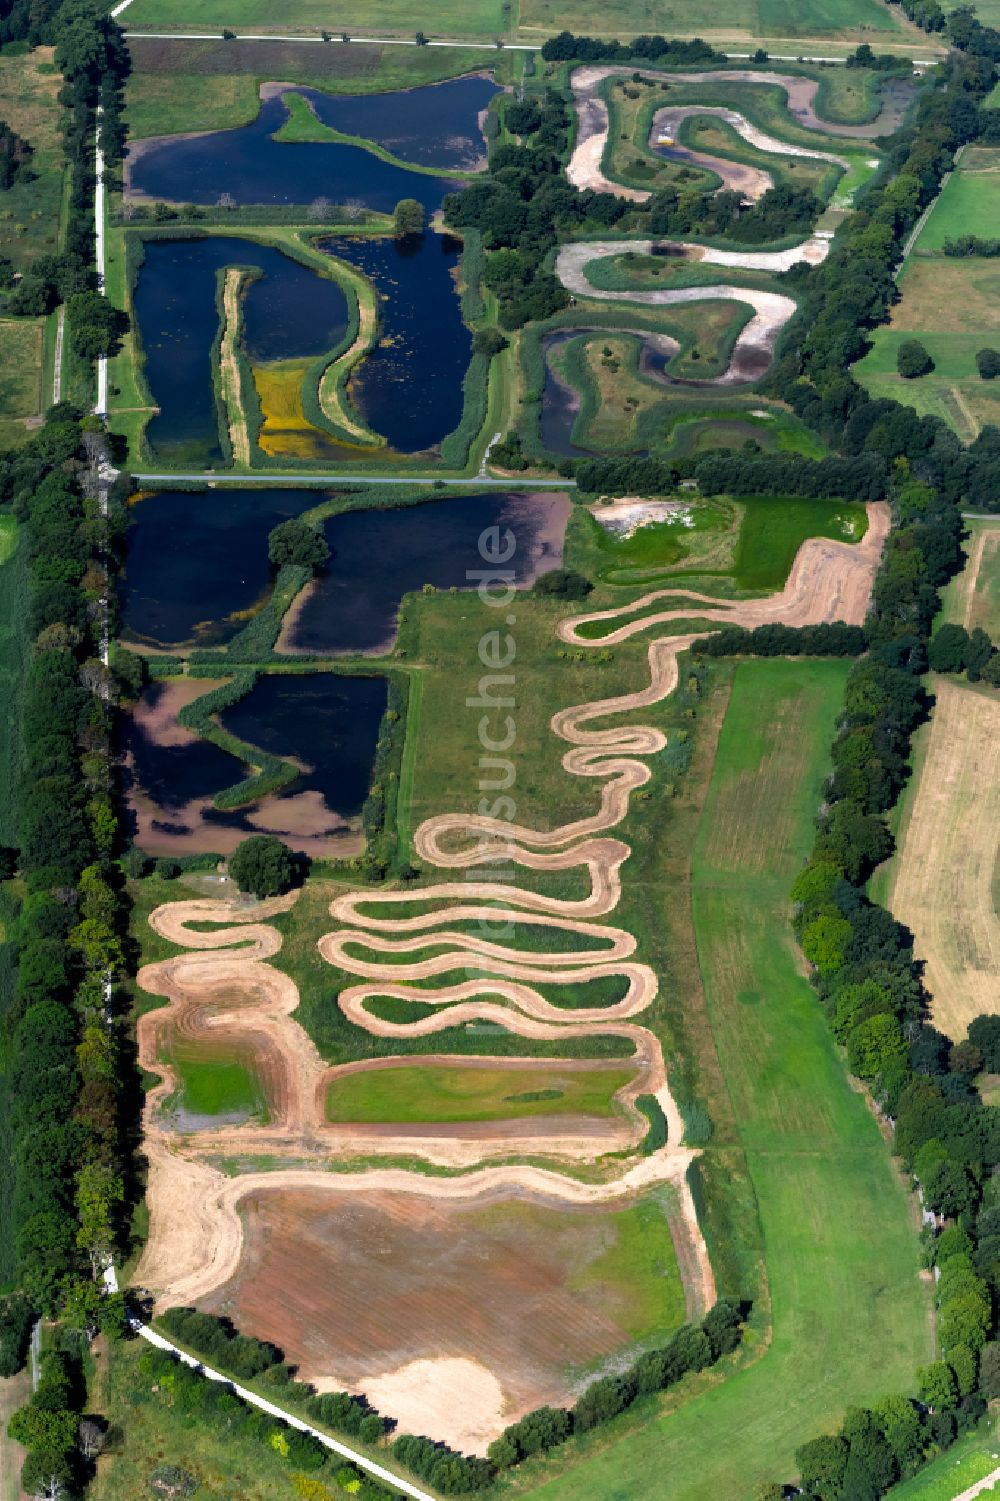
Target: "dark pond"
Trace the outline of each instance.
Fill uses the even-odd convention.
[[[470,76],[416,89],[384,94],[350,96],[329,94],[310,89],[296,90],[306,97],[319,121],[343,133],[371,140],[405,161],[442,170],[474,170],[484,162],[486,146],[478,118],[500,89],[489,77]]]
[[[580,447],[573,440],[573,431],[581,406],[581,396],[570,382],[557,372],[551,357],[553,353],[574,339],[608,331],[597,328],[556,331],[543,338],[543,349],[545,356],[545,380],[539,424],[539,435],[544,446],[550,452],[569,457],[590,457],[599,450]],[[651,353],[644,340],[640,360],[640,369],[646,370]],[[637,447],[627,451],[637,456],[648,456],[649,449]],[[672,355],[659,356],[661,366]]]
[[[385,679],[323,676],[268,677],[261,679],[246,699],[221,715],[227,728],[254,744],[302,763],[302,776],[286,790],[236,811],[218,811],[210,805],[215,794],[248,774],[248,768],[237,759],[184,730],[176,721],[177,709],[213,684],[163,683],[149,686],[124,726],[127,789],[133,835],[140,847],[152,854],[229,853],[248,833],[276,832],[294,848],[313,855],[338,853],[337,841],[346,831],[345,821],[357,816],[366,797],[387,690]]]
[[[391,448],[400,453],[414,453],[433,448],[460,423],[463,405],[462,383],[471,357],[471,333],[463,322],[454,276],[460,260],[461,242],[454,237],[430,232],[408,239],[335,237],[318,242],[320,248],[356,267],[373,281],[379,293],[379,342],[351,380],[350,391],[356,407],[371,428],[385,436]]]
[[[127,635],[145,643],[164,646],[211,645],[227,642],[244,623],[232,617],[255,606],[269,591],[272,575],[267,555],[267,536],[274,526],[322,502],[323,492],[286,489],[241,489],[227,486],[201,492],[161,491],[138,502],[130,511],[127,560],[122,595],[122,618]]]
[[[260,677],[249,695],[219,715],[224,726],[241,739],[273,754],[298,761],[309,767],[290,790],[296,794],[311,790],[320,793],[327,807],[347,817],[359,814],[367,795],[378,732],[387,701],[387,679],[308,674],[282,676],[271,674]]]
[[[430,583],[441,589],[475,587],[469,572],[501,565],[484,563],[479,550],[480,536],[490,527],[511,531],[516,547],[506,567],[513,571],[515,584],[529,584],[538,573],[560,566],[569,502],[563,493],[509,494],[496,492],[379,511],[344,513],[327,521],[325,531],[333,554],[327,571],[320,577],[289,628],[284,649],[309,653],[374,652],[386,649],[392,641],[400,603],[405,593]]]
[[[582,337],[579,330],[552,333],[543,339],[543,349],[545,356],[545,379],[539,425],[541,441],[549,452],[570,457],[591,457],[593,452],[573,444],[572,439],[573,428],[580,411],[581,397],[571,384],[559,375],[553,365],[551,355],[575,338]]]
[[[352,201],[379,212],[391,212],[400,198],[416,198],[431,213],[455,185],[443,179],[392,165],[361,147],[332,142],[293,143],[272,140],[289,113],[282,97],[277,95],[264,101],[255,122],[235,129],[188,136],[155,138],[131,148],[126,162],[127,182],[130,192],[181,203],[214,204],[226,193],[238,204],[309,204],[321,197],[339,205]]]
[[[199,240],[148,240],[134,293],[134,309],[145,360],[145,376],[158,411],[147,427],[148,442],[163,460],[201,468],[223,461],[212,381],[212,348],[220,326],[215,296],[217,271],[228,265],[258,266],[264,274],[249,286],[244,303],[244,342],[251,359],[260,361],[319,355],[335,346],[346,332],[347,310],[345,295],[336,283],[275,249],[233,236],[207,236]]]

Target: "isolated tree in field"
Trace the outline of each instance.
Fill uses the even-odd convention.
[[[934,363],[926,348],[917,340],[904,340],[897,349],[897,369],[900,375],[907,379],[922,377],[934,369]]]
[[[991,638],[981,627],[977,627],[970,634],[965,655],[965,665],[967,677],[970,682],[978,682],[994,653],[994,647]]]
[[[285,844],[274,836],[256,835],[247,839],[236,849],[229,862],[229,873],[241,891],[250,892],[259,898],[278,895],[287,890],[292,883],[294,868],[292,853]]]
[[[417,200],[410,198],[404,198],[397,203],[394,213],[394,232],[397,237],[417,236],[423,233],[425,220],[423,207]]]
[[[311,567],[314,571],[322,568],[330,558],[330,548],[324,536],[313,527],[298,519],[292,518],[274,528],[269,535],[268,542],[269,559],[274,566],[279,568],[287,565]]]
[[[975,357],[978,373],[983,380],[993,380],[1000,374],[1000,352],[991,348],[984,348],[977,352]]]

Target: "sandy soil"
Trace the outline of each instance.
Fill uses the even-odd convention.
[[[769,154],[827,161],[848,170],[849,164],[845,159],[832,153],[789,143],[766,133],[754,125],[741,113],[721,107],[696,105],[684,107],[665,107],[654,114],[649,144],[654,145],[660,133],[676,135],[682,121],[688,118],[709,116],[722,119],[743,139],[756,148]],[[692,151],[691,155],[697,159],[698,153]]]
[[[330,908],[338,927],[319,941],[323,956],[363,981],[340,992],[339,1003],[350,1019],[378,1036],[423,1035],[466,1021],[494,1020],[523,1036],[560,1037],[605,1034],[629,1037],[637,1055],[637,1073],[622,1096],[627,1107],[639,1090],[655,1094],[668,1122],[668,1145],[644,1157],[625,1158],[613,1177],[585,1182],[554,1169],[518,1161],[478,1166],[457,1176],[429,1176],[400,1167],[362,1167],[348,1174],[325,1171],[333,1148],[357,1149],[365,1133],[340,1137],[322,1121],[319,1103],[329,1077],[309,1040],[290,1016],[298,997],[291,980],[266,962],[280,949],[281,937],[266,921],[295,899],[249,907],[199,900],[160,907],[149,919],[157,932],[192,951],[141,970],[140,986],[170,997],[170,1008],[145,1015],[139,1023],[140,1059],[157,1071],[157,1031],[184,1013],[192,1030],[247,1024],[284,1063],[271,1071],[273,1125],[225,1128],[180,1140],[158,1121],[157,1106],[172,1083],[167,1076],[149,1097],[145,1119],[151,1232],[136,1277],[166,1304],[208,1298],[240,1275],[246,1244],[245,1206],[256,1196],[311,1192],[341,1214],[379,1194],[418,1196],[428,1207],[528,1196],[565,1207],[622,1203],[660,1183],[673,1186],[683,1227],[685,1270],[697,1307],[714,1300],[714,1277],[685,1174],[696,1153],[682,1145],[683,1122],[669,1086],[660,1040],[636,1020],[657,995],[657,974],[636,959],[633,935],[600,921],[617,907],[627,845],[608,834],[627,813],[630,794],[651,778],[647,758],[664,748],[663,731],[634,721],[635,712],[660,702],[677,686],[678,655],[695,638],[665,634],[649,645],[649,685],[633,693],[557,711],[551,731],[569,744],[562,763],[568,774],[597,778],[602,787],[598,813],[544,832],[478,815],[446,814],[424,821],[414,837],[419,861],[462,874],[456,880],[388,893],[361,891],[336,897]],[[657,590],[631,605],[562,621],[559,639],[576,643],[582,619],[608,620],[610,642],[691,613],[690,609],[641,615],[667,594],[690,600],[706,618],[799,624],[835,619],[862,621],[889,520],[887,506],[874,504],[865,540],[855,546],[812,538],[799,552],[784,591],[768,598],[724,603],[686,590]],[[420,1428],[455,1443],[479,1442],[500,1424],[494,1379],[463,1383],[452,1366],[436,1370]],[[500,855],[529,870],[585,869],[590,876],[590,893],[575,901],[468,876]],[[457,930],[456,923],[504,921],[576,932],[598,947],[552,953],[523,951]],[[617,1006],[563,1011],[547,1002],[531,982],[626,975],[628,992]],[[427,1371],[394,1364],[382,1394],[391,1416],[420,1400]],[[364,1003],[373,995],[404,997],[439,1008],[418,1022],[390,1023],[370,1015]],[[288,1168],[226,1176],[205,1157],[266,1151],[289,1158]],[[498,1125],[471,1143],[481,1164],[491,1149],[511,1152],[511,1136]],[[457,971],[483,971],[456,984],[413,989],[405,981]],[[410,1130],[376,1135],[379,1151],[413,1154]],[[536,1137],[533,1155],[556,1156],[566,1140]],[[440,901],[439,909],[406,916],[406,903]],[[448,947],[445,959],[419,956],[427,943]],[[380,962],[378,954],[413,954],[410,963]],[[192,931],[192,921],[219,922],[214,931]],[[467,1155],[471,1142],[452,1137]],[[448,1359],[468,1359],[459,1348]]]
[[[220,345],[220,372],[223,401],[226,408],[228,429],[235,463],[250,467],[250,441],[246,414],[242,400],[240,367],[237,350],[240,333],[241,298],[245,271],[236,267],[226,267],[223,294],[223,330]]]
[[[829,135],[868,138],[874,133],[872,127],[840,126],[818,119],[812,106],[819,85],[816,80],[746,70],[681,74],[606,65],[590,65],[575,69],[571,81],[578,121],[576,144],[567,169],[567,178],[577,187],[609,192],[633,201],[646,201],[651,194],[611,182],[600,170],[609,128],[608,106],[598,91],[608,77],[630,78],[637,71],[645,78],[682,84],[742,82],[782,86],[788,97],[789,111],[801,124]],[[720,114],[729,121],[749,143],[774,154],[815,157],[847,164],[833,155],[784,142],[757,129],[739,113],[718,108],[697,106],[682,110],[667,107],[656,116],[651,140],[655,142],[658,120],[669,129],[672,119],[691,114]],[[715,158],[696,152],[684,152],[690,160],[718,169]],[[735,181],[724,185],[736,187]]]
[[[755,312],[735,341],[729,368],[722,376],[706,381],[684,380],[685,385],[711,386],[728,385],[759,378],[769,365],[778,336],[797,308],[793,298],[781,294],[721,283],[693,288],[640,291],[607,291],[594,288],[586,275],[586,266],[597,259],[619,255],[626,249],[649,255],[653,241],[589,241],[561,246],[556,262],[556,273],[569,292],[592,299],[662,307],[714,300],[735,301],[750,305]],[[801,260],[815,265],[828,251],[828,242],[815,236],[798,246],[782,252],[729,252],[684,245],[684,250],[702,253],[693,257],[709,263],[762,270],[781,271]]]
[[[990,691],[980,692],[940,676],[934,679],[936,702],[929,728],[929,742],[902,844],[896,856],[889,904],[894,915],[914,931],[916,958],[925,962],[925,977],[932,1001],[933,1024],[956,1040],[963,1038],[970,1020],[984,1012],[997,1012],[1000,992],[1000,924],[992,892],[1000,826],[1000,699]]]

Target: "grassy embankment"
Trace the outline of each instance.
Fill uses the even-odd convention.
[[[371,448],[381,440],[363,424],[351,407],[346,385],[351,371],[371,346],[377,331],[376,293],[371,283],[351,266],[318,250],[313,242],[319,232],[315,225],[227,225],[177,221],[169,229],[182,237],[186,228],[199,235],[215,234],[270,246],[341,286],[348,301],[348,333],[340,346],[325,357],[251,365],[240,344],[240,304],[248,280],[233,268],[225,286],[226,323],[220,348],[223,356],[216,374],[228,413],[235,469],[260,467],[257,443],[270,457],[315,457],[314,448],[330,443],[330,434],[310,419],[315,408],[335,433]],[[142,373],[141,330],[134,323],[109,367],[109,428],[127,439],[132,463],[145,459],[144,431],[155,410]],[[118,226],[108,232],[107,281],[109,296],[132,313],[132,288],[129,284],[128,238],[139,232]],[[339,226],[337,233],[357,232],[357,226]]]
[[[1000,1444],[994,1431],[974,1434],[963,1439],[922,1469],[914,1478],[893,1488],[888,1494],[890,1501],[950,1501],[1000,1468]],[[994,1498],[1000,1490],[1000,1478],[981,1495]]]
[[[658,325],[655,329],[683,342],[681,350],[668,362],[671,374],[709,377],[727,369],[734,340],[751,315],[749,305],[733,302],[709,302],[664,310],[655,320],[618,310],[582,317],[579,335],[549,348],[546,363],[559,380],[579,395],[579,407],[568,436],[576,448],[601,453],[653,450],[665,455],[698,453],[717,448],[742,448],[751,441],[763,449],[804,453],[807,457],[822,457],[825,451],[820,441],[791,414],[752,395],[692,396],[665,387],[663,382],[644,372],[641,340],[619,325]],[[532,452],[541,438],[531,436],[541,418],[539,403],[523,416],[525,435]],[[533,366],[542,359],[534,330],[524,343],[526,358]],[[574,331],[568,317],[552,319],[552,330]]]
[[[942,416],[965,441],[974,438],[984,424],[1000,422],[1000,384],[979,378],[974,355],[984,347],[1000,348],[1000,261],[975,257],[951,258],[943,256],[944,240],[970,234],[985,238],[1000,237],[1000,148],[968,147],[937,200],[897,278],[902,299],[894,306],[889,324],[872,332],[873,347],[854,368],[855,375],[873,397],[887,396],[913,406],[919,413]],[[901,342],[916,337],[933,358],[935,369],[926,376],[907,380],[897,373],[896,358]]]
[[[766,171],[774,182],[815,192],[820,198],[843,206],[874,170],[870,163],[878,151],[869,143],[823,133],[803,126],[789,113],[785,91],[778,86],[726,81],[724,85],[673,81],[665,92],[653,85],[615,79],[606,81],[602,90],[609,107],[610,128],[602,165],[607,176],[637,188],[655,190],[671,184],[688,187],[693,172],[705,187],[719,187],[721,180],[712,169],[663,157],[649,145],[654,112],[662,107],[699,106],[733,109],[768,134],[793,146],[829,152],[848,163],[847,170],[814,158],[769,152],[748,143],[726,121],[708,116],[682,121],[679,136],[681,145]],[[847,70],[835,70],[829,78],[842,78]]]
[[[126,117],[131,138],[231,128],[255,120],[260,107],[259,85],[272,80],[304,85],[336,93],[379,93],[428,84],[487,67],[495,71],[499,82],[507,81],[516,64],[511,53],[484,54],[483,49],[384,47],[334,41],[328,45],[210,40],[189,42],[133,38],[129,41],[133,70],[128,89]],[[183,0],[133,0],[128,13],[130,28],[141,25],[142,8],[187,2]],[[191,0],[196,14],[184,29],[211,30],[198,0]],[[282,5],[281,30],[287,30],[293,21]],[[317,24],[333,27],[327,6]],[[221,9],[233,10],[230,0],[217,0]],[[239,29],[239,18],[219,23]],[[376,26],[366,13],[365,26]]]
[[[772,1317],[771,1342],[763,1346],[764,1304],[755,1311],[758,1360],[717,1383],[700,1380],[686,1405],[658,1414],[652,1406],[618,1431],[583,1441],[569,1452],[572,1468],[552,1477],[541,1467],[522,1476],[518,1490],[546,1500],[657,1497],[668,1472],[672,1501],[699,1501],[708,1494],[744,1501],[760,1479],[792,1473],[794,1447],[839,1421],[847,1404],[912,1387],[916,1365],[931,1355],[929,1297],[918,1281],[918,1247],[910,1207],[864,1099],[853,1091],[797,960],[788,923],[787,887],[808,846],[848,667],[828,662],[742,662],[738,667],[694,852],[694,920],[711,1030],[721,1067],[709,1104],[722,1122],[705,1157],[723,1171],[741,1173],[744,1153],[763,1234]]]

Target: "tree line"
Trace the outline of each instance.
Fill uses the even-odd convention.
[[[507,1427],[491,1445],[486,1459],[461,1455],[442,1442],[403,1433],[391,1439],[391,1453],[399,1463],[444,1495],[463,1494],[490,1488],[500,1472],[610,1420],[642,1398],[669,1388],[688,1374],[705,1369],[738,1348],[746,1310],[734,1299],[720,1298],[699,1325],[685,1325],[661,1348],[644,1353],[627,1371],[593,1380],[571,1409],[542,1406]],[[273,1400],[301,1408],[314,1422],[369,1443],[388,1437],[393,1425],[374,1411],[364,1399],[344,1393],[316,1394],[310,1384],[295,1380],[276,1346],[237,1334],[229,1322],[186,1307],[165,1311],[160,1321],[178,1342],[212,1362],[218,1369],[243,1381],[256,1378],[277,1390]],[[214,1395],[203,1399],[214,1405]]]
[[[17,960],[16,995],[5,1020],[9,1114],[13,1140],[11,1197],[17,1283],[31,1308],[90,1338],[98,1330],[121,1332],[124,1300],[104,1295],[100,1278],[123,1221],[127,1149],[120,1106],[124,1068],[119,1024],[109,1013],[108,978],[122,970],[124,921],[120,873],[112,862],[118,833],[112,788],[110,682],[99,651],[115,538],[88,479],[105,448],[100,422],[66,406],[53,408],[38,436],[18,451],[0,456],[0,501],[10,505],[19,522],[26,573],[22,615],[28,654],[19,694],[21,740],[15,810],[19,847],[11,856],[25,891],[11,941]],[[44,1422],[29,1445],[25,1485],[30,1491],[46,1466],[57,1476],[72,1469],[63,1425],[46,1439]],[[25,1354],[21,1319],[3,1341],[8,1364]]]
[[[796,1453],[805,1495],[837,1501],[845,1495],[876,1498],[976,1424],[1000,1386],[1000,1344],[991,1341],[994,1300],[1000,1288],[1000,1192],[1000,1176],[1000,1110],[984,1104],[972,1082],[990,1056],[1000,1062],[1000,1017],[973,1023],[969,1037],[955,1045],[927,1021],[928,1001],[910,932],[867,895],[867,878],[894,847],[886,818],[907,779],[911,737],[930,707],[920,679],[927,668],[941,587],[961,566],[961,518],[954,503],[914,475],[904,460],[892,488],[893,525],[875,582],[871,615],[865,627],[869,651],[850,672],[812,854],[793,884],[794,924],[817,995],[852,1072],[866,1083],[877,1106],[895,1124],[894,1149],[920,1188],[923,1204],[937,1218],[925,1237],[926,1260],[939,1271],[936,1287],[940,1357],[918,1373],[919,1390],[848,1411],[839,1432],[806,1442]],[[763,1501],[785,1494],[774,1484],[759,1493]]]
[[[936,68],[938,86],[920,93],[908,123],[887,141],[885,165],[860,198],[859,206],[835,235],[828,258],[818,267],[795,267],[785,277],[799,304],[779,340],[778,355],[759,389],[790,404],[798,416],[847,456],[881,460],[889,470],[900,458],[949,499],[987,510],[1000,507],[1000,431],[988,425],[967,449],[941,418],[922,415],[888,398],[870,398],[848,369],[869,348],[868,330],[884,322],[897,295],[894,274],[906,240],[922,210],[933,200],[959,146],[977,137],[980,126],[979,101],[992,86],[994,67],[988,55],[954,52]]]
[[[565,30],[543,42],[541,53],[544,60],[554,62],[566,61],[639,60],[683,66],[711,64],[728,66],[728,57],[698,37],[688,40],[668,39],[659,34],[641,35],[626,42],[605,38],[592,38]]]
[[[62,250],[36,259],[6,301],[6,311],[19,316],[44,316],[61,302],[67,304],[72,343],[85,361],[114,351],[128,325],[125,315],[98,293],[94,265],[93,191],[94,185],[93,142],[97,104],[102,106],[101,142],[108,172],[114,174],[124,154],[125,134],[122,118],[122,87],[128,71],[128,55],[120,29],[93,0],[63,0],[59,6],[44,0],[25,8],[16,0],[0,31],[17,26],[17,38],[35,46],[45,43],[55,45],[55,64],[64,77],[58,100],[63,108],[62,135],[69,182],[66,225]]]

